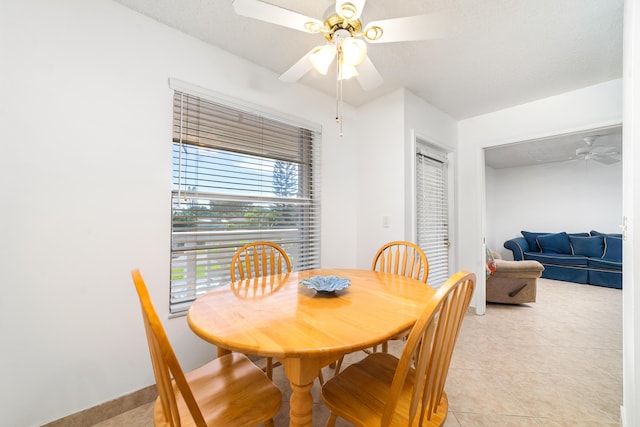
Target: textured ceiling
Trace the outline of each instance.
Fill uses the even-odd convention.
[[[485,162],[488,166],[498,169],[536,165],[550,163],[585,161],[584,157],[576,154],[576,150],[587,148],[584,137],[595,137],[591,147],[596,151],[605,148],[612,151],[610,159],[621,160],[622,148],[622,125],[610,127],[557,136],[496,147],[485,150]]]
[[[443,38],[434,40],[380,44],[369,44],[368,55],[384,79],[383,85],[371,91],[363,91],[356,81],[350,80],[344,84],[344,100],[355,107],[401,87],[405,87],[442,111],[459,120],[621,77],[622,73],[622,28],[623,0],[402,0],[396,1],[368,0],[361,19],[365,23],[375,20],[439,12],[448,14],[448,30]],[[195,37],[281,74],[313,47],[325,43],[322,34],[310,34],[236,15],[230,0],[114,0],[119,3]],[[320,20],[334,3],[330,0],[268,0],[268,2]],[[335,96],[335,77],[323,76],[312,70],[299,82]]]
[[[622,77],[622,34],[623,0],[397,0],[367,0],[361,18],[362,22],[421,14],[444,13],[448,18],[445,36],[434,40],[368,45],[368,55],[384,79],[384,83],[373,91],[363,91],[354,79],[344,83],[344,101],[356,107],[403,86],[455,119],[460,120]],[[312,48],[325,43],[323,35],[306,33],[237,15],[230,0],[113,0],[123,5],[199,39],[280,74],[287,70]],[[583,142],[581,133],[518,144],[486,151],[487,165],[498,168],[528,165],[568,159]],[[272,4],[321,20],[334,4],[332,0],[267,0]],[[335,74],[323,76],[312,70],[298,82],[335,97]],[[620,130],[608,139],[621,144]]]

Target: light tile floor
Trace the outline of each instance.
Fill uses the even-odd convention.
[[[532,426],[561,427],[619,426],[622,397],[622,294],[620,290],[542,279],[538,279],[537,303],[518,305],[488,304],[486,314],[481,317],[471,313],[465,318],[455,351],[446,385],[451,410],[444,427],[464,427],[503,426],[526,427]],[[95,427],[125,427],[152,426],[152,404],[148,404],[95,425]],[[288,409],[289,387],[281,368],[276,368],[274,380],[283,391],[283,405],[275,421],[276,427],[288,426]],[[327,416],[317,385],[313,387],[314,405],[314,426],[323,426]],[[347,356],[345,363],[358,359],[365,354],[361,352]],[[401,342],[394,342],[390,350],[397,355],[401,350]],[[323,370],[326,379],[333,375],[329,367]],[[337,425],[342,427],[351,425],[339,419]]]

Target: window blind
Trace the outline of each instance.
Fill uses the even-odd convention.
[[[279,244],[290,255],[293,270],[316,268],[320,266],[320,184],[319,173],[320,131],[289,123],[285,121],[175,90],[173,101],[173,142],[172,215],[170,313],[184,312],[196,297],[210,289],[230,282],[230,261],[236,251],[247,242],[265,240]]]
[[[417,244],[424,250],[429,262],[429,272],[428,283],[436,287],[442,284],[449,276],[449,268],[448,263],[449,257],[448,250],[449,246],[448,227],[447,167],[446,157],[442,154],[419,151],[416,155],[416,168]]]

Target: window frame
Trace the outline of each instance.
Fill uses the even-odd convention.
[[[213,288],[230,282],[230,261],[236,250],[248,241],[267,240],[279,244],[290,256],[294,271],[320,267],[320,168],[321,130],[319,126],[257,108],[207,91],[198,90],[170,80],[173,102],[171,226],[170,315],[185,314],[191,302],[200,295]],[[188,112],[185,107],[185,98],[219,110],[198,111],[198,120],[187,123]],[[258,168],[235,166],[223,171],[223,154],[258,164],[265,170],[255,172]],[[222,219],[223,208],[240,218],[233,224],[226,224],[224,230],[215,222]],[[276,164],[285,165],[280,170],[287,174],[277,185]],[[272,163],[274,167],[270,185],[262,186],[266,181],[267,169]],[[212,128],[225,130],[213,137]],[[190,151],[190,166],[186,164],[187,151]],[[241,217],[242,213],[254,215],[249,219]],[[252,124],[247,124],[239,119],[240,115]],[[260,190],[251,183],[260,181]],[[282,185],[289,186],[289,191],[282,191]],[[225,120],[213,123],[208,119]],[[237,172],[245,170],[241,177]],[[188,185],[194,181],[200,185]]]

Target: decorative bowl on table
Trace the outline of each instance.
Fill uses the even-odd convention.
[[[300,283],[301,285],[314,290],[319,294],[328,295],[333,295],[337,291],[342,290],[350,286],[350,279],[336,276],[315,276],[307,279],[302,279]]]

